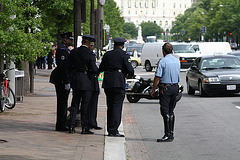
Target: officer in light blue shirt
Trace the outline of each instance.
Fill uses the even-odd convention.
[[[164,129],[165,133],[163,137],[161,139],[157,139],[157,142],[169,142],[173,141],[174,137],[173,135],[174,127],[175,116],[174,113],[174,109],[176,105],[176,97],[179,91],[179,88],[178,83],[180,79],[180,61],[172,55],[173,48],[171,44],[169,43],[165,43],[162,47],[162,53],[163,51],[164,58],[159,61],[158,67],[156,72],[155,75],[153,83],[153,89],[150,94],[153,97],[157,86],[159,86],[160,90],[160,104],[161,114],[163,118],[164,124]]]

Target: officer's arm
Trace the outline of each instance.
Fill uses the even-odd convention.
[[[106,69],[105,64],[106,59],[106,55],[105,53],[100,64],[99,68],[99,72],[101,72],[106,71],[105,67]]]
[[[126,74],[128,74],[128,77],[132,77],[134,74],[134,70],[131,64],[131,60],[129,55],[125,54],[124,59],[124,65],[126,70]]]
[[[67,60],[66,54],[63,52],[66,52],[62,49],[59,49],[58,52],[57,66],[60,76],[64,79],[62,79],[64,84],[65,84],[69,83],[68,78],[68,65],[69,67]]]
[[[156,76],[155,75],[153,82],[153,87],[151,92],[150,93],[150,94],[153,98],[156,88],[160,81],[160,77]]]
[[[96,60],[94,55],[91,56],[90,65],[91,69],[94,74],[98,74],[99,70],[98,72],[98,68],[96,64]]]

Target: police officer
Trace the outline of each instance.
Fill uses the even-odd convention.
[[[97,74],[95,74],[93,80],[92,78],[92,83],[93,89],[91,99],[89,105],[89,125],[91,129],[100,130],[104,129],[103,128],[99,126],[98,127],[97,120],[97,115],[98,99],[100,91],[99,86],[98,77],[99,73]],[[94,44],[90,44],[90,48],[89,48],[92,52],[94,48]],[[96,56],[95,53],[94,56]]]
[[[91,99],[93,88],[92,81],[94,78],[95,74],[98,74],[98,69],[96,65],[96,61],[95,57],[93,53],[90,49],[93,44],[94,46],[95,39],[96,38],[90,35],[83,35],[82,38],[82,45],[78,48],[71,51],[70,58],[70,65],[72,72],[72,79],[71,86],[73,90],[73,96],[70,114],[70,122],[69,133],[75,133],[75,125],[76,115],[79,107],[80,101],[81,99],[81,120],[82,130],[81,134],[92,134],[95,132],[90,131],[89,118],[89,104]]]
[[[164,57],[159,62],[157,70],[155,74],[154,80],[153,83],[153,89],[149,95],[154,96],[155,90],[158,84],[161,90],[160,99],[160,108],[164,123],[164,130],[165,134],[164,135],[161,139],[157,139],[157,142],[169,142],[173,141],[174,137],[173,135],[174,127],[175,116],[174,115],[174,109],[176,105],[176,97],[179,91],[179,87],[178,85],[180,78],[180,61],[172,55],[173,48],[171,44],[170,43],[166,43],[162,46],[162,50]]]
[[[126,40],[122,38],[115,38],[113,39],[114,43],[114,50],[109,51],[104,54],[102,61],[99,68],[99,71],[102,72],[104,71],[104,75],[103,84],[102,86],[106,95],[107,107],[107,126],[108,136],[121,137],[125,137],[123,136],[125,135],[119,134],[118,128],[121,122],[122,110],[123,101],[125,96],[125,76],[130,77],[134,75],[134,70],[131,65],[130,61],[130,57],[126,54],[126,52],[122,50],[124,47],[124,43]]]
[[[69,48],[73,43],[73,39],[72,32],[70,32],[62,34],[63,42],[58,48],[56,52],[56,62],[57,66],[52,72],[50,78],[50,82],[54,84],[55,86],[57,98],[57,116],[56,127],[56,131],[68,131],[68,127],[66,125],[67,110],[68,102],[68,98],[70,87],[69,69],[68,58],[70,52]]]

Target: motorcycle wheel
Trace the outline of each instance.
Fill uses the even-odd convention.
[[[182,95],[182,93],[178,93],[178,95],[176,97],[176,102],[177,102],[181,99]]]
[[[137,103],[140,99],[140,97],[138,96],[131,95],[127,95],[127,100],[131,103]]]

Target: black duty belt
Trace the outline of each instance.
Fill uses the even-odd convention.
[[[114,71],[122,72],[122,70],[120,69],[109,69],[106,71],[111,72],[116,72]]]
[[[77,72],[87,74],[87,72],[83,70],[77,70],[74,72]]]
[[[159,85],[166,86],[171,86],[178,85],[178,83],[162,83]]]

